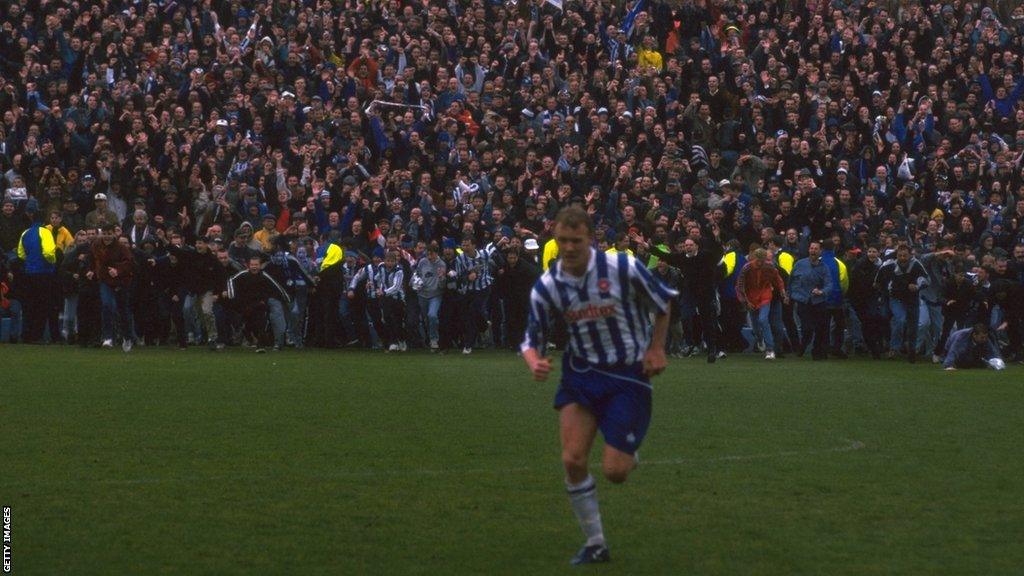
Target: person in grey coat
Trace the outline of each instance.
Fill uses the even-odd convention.
[[[432,350],[438,350],[439,332],[439,313],[444,291],[444,282],[447,270],[445,262],[440,258],[436,244],[431,244],[427,250],[427,255],[418,261],[415,268],[417,291],[421,314],[425,312],[427,339]]]
[[[922,255],[919,259],[928,275],[928,283],[920,292],[921,302],[921,312],[927,314],[927,325],[918,333],[917,348],[926,356],[931,354],[933,362],[937,363],[941,360],[937,346],[942,333],[943,321],[942,307],[945,301],[943,296],[948,282],[953,277],[953,267],[951,261],[956,252],[944,242],[940,242],[935,252]]]

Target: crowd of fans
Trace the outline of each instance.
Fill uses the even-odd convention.
[[[1024,106],[1024,8],[966,1],[576,0],[449,1],[355,0],[55,1],[7,2],[0,44],[2,312],[10,341],[96,344],[233,344],[455,348],[514,347],[523,329],[529,288],[554,255],[550,222],[561,207],[579,202],[598,224],[597,249],[632,252],[680,289],[672,352],[720,354],[757,345],[771,358],[786,351],[839,358],[860,349],[875,355],[940,356],[953,329],[989,330],[1010,359],[1021,355],[1024,262]]]

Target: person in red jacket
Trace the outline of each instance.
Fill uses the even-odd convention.
[[[785,302],[788,302],[788,296],[785,291],[785,286],[779,273],[763,248],[757,248],[740,272],[736,285],[736,295],[741,304],[745,305],[750,312],[752,323],[761,333],[765,346],[767,360],[775,360],[774,343],[770,318],[771,303],[775,294],[780,294]]]
[[[91,249],[94,263],[93,270],[89,272],[91,278],[96,278],[99,284],[101,304],[101,330],[104,348],[113,348],[115,321],[122,337],[122,349],[126,352],[131,351],[134,335],[132,325],[130,290],[134,263],[131,251],[128,246],[119,242],[115,235],[113,224],[103,226],[101,236],[93,242]]]

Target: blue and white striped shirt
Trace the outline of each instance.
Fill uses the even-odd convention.
[[[384,291],[384,297],[405,301],[404,286],[404,273],[402,268],[398,265],[389,270],[387,266],[382,264],[378,268],[375,281],[376,286],[380,289]]]
[[[493,279],[491,268],[491,262],[496,246],[492,243],[476,251],[476,256],[470,257],[464,252],[456,257],[456,272],[461,281],[461,287],[467,291],[474,291],[483,290],[491,286]],[[472,272],[476,272],[476,280],[470,280],[468,275]]]
[[[374,300],[378,297],[377,290],[382,287],[378,284],[379,272],[374,264],[368,263],[354,275],[350,282],[349,289],[353,291],[357,288],[358,284],[365,279],[365,287],[366,295],[368,299]],[[383,263],[379,267],[383,269]]]
[[[581,279],[565,274],[557,261],[538,280],[531,293],[528,327],[521,348],[524,352],[531,348],[543,353],[553,314],[558,313],[564,318],[569,332],[569,354],[598,366],[622,366],[642,361],[652,338],[653,326],[650,315],[652,311],[668,313],[670,300],[678,294],[660,282],[636,259],[626,253],[609,254],[592,249],[586,274]]]

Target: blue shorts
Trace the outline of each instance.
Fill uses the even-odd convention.
[[[595,415],[606,444],[632,455],[641,445],[650,423],[652,407],[652,391],[649,380],[644,374],[641,363],[620,367],[595,367],[583,360],[565,355],[562,364],[562,380],[555,397],[554,406],[558,410],[569,404],[576,403],[588,409]]]

